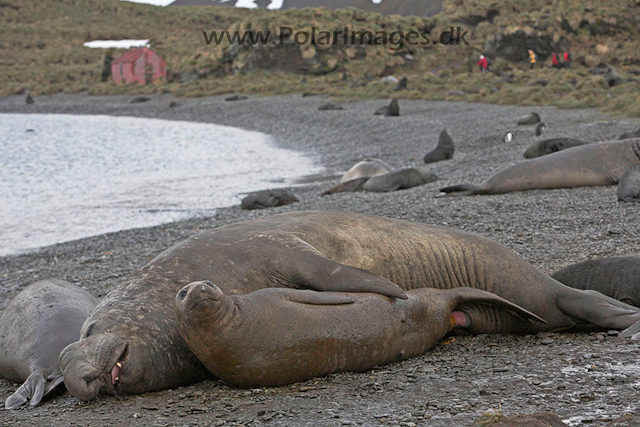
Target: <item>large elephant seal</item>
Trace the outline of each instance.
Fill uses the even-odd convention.
[[[570,138],[554,138],[535,142],[529,146],[523,155],[524,158],[530,159],[550,154],[555,152],[582,145],[588,144],[588,142]]]
[[[175,321],[174,303],[176,293],[184,286],[194,281],[211,280],[228,295],[244,294],[260,289],[272,287],[348,292],[370,292],[397,298],[407,298],[403,290],[425,287],[444,289],[459,287],[473,287],[493,293],[543,318],[546,330],[562,330],[584,322],[608,329],[624,329],[640,319],[639,310],[599,294],[569,288],[550,278],[508,249],[488,239],[467,233],[428,225],[351,213],[327,212],[299,212],[282,214],[226,226],[196,235],[166,250],[130,276],[106,296],[83,325],[80,341],[65,348],[59,357],[67,388],[74,396],[88,401],[102,392],[113,394],[132,394],[175,387],[203,380],[210,375],[180,337]],[[466,310],[477,311],[475,326],[486,332],[535,332],[541,328],[512,315],[483,308]]]
[[[640,257],[628,256],[626,257],[619,257],[601,258],[589,260],[568,266],[554,273],[552,277],[564,284],[577,289],[594,290],[618,300],[640,308]]]
[[[640,164],[640,138],[620,141],[595,143],[572,148],[515,164],[491,176],[479,185],[465,184],[441,188],[442,193],[461,193],[464,195],[499,194],[523,190],[565,188],[584,186],[611,185],[618,183],[625,172]]]
[[[244,295],[225,295],[220,288],[208,281],[199,281],[186,286],[176,294],[175,306],[178,329],[189,347],[212,373],[232,386],[251,388],[279,386],[343,371],[363,371],[378,365],[422,355],[455,327],[473,329],[478,312],[454,311],[458,308],[485,305],[545,324],[536,316],[497,296],[482,290],[464,287],[444,290],[424,288],[407,291],[408,300],[397,300],[371,294],[336,293],[274,288],[260,290]]]
[[[272,207],[288,205],[294,203],[299,202],[299,200],[294,194],[287,190],[283,189],[272,189],[270,190],[264,190],[248,194],[241,201],[241,209],[250,210],[271,208]]]
[[[622,176],[618,185],[617,194],[618,201],[627,202],[640,202],[640,166],[636,166],[628,171]]]
[[[454,153],[455,149],[453,140],[449,135],[445,128],[444,130],[441,131],[436,148],[431,151],[424,156],[423,160],[425,163],[429,163],[441,161],[446,160],[453,158]]]
[[[0,317],[0,375],[12,381],[23,383],[14,394],[7,398],[5,404],[5,409],[13,409],[29,401],[31,406],[37,405],[42,399],[64,381],[58,363],[58,357],[62,349],[79,338],[82,325],[93,308],[98,304],[98,300],[82,288],[60,280],[44,280],[28,286],[11,301]]]
[[[407,168],[368,178],[359,178],[343,183],[339,184],[324,191],[321,196],[343,192],[354,192],[362,190],[373,192],[386,192],[412,188],[436,181],[439,179],[435,173],[414,168]]]

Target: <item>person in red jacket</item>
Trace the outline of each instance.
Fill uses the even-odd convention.
[[[561,68],[560,65],[558,58],[557,53],[554,52],[552,55],[551,62],[552,68]]]
[[[482,73],[484,73],[487,71],[488,67],[488,62],[485,56],[484,55],[480,55],[479,61],[477,63],[479,66]]]
[[[571,68],[571,56],[569,52],[570,51],[565,51],[564,54],[564,66],[567,68]]]

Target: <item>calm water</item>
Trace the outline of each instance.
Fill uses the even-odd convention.
[[[209,214],[216,208],[238,204],[244,192],[281,186],[284,180],[319,172],[323,169],[305,155],[275,147],[269,135],[218,125],[125,117],[93,116],[0,114],[0,255],[16,253],[56,243],[119,230],[148,226]]]

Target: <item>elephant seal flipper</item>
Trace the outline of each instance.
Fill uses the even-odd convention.
[[[52,390],[64,380],[61,374],[59,376],[59,381],[50,384],[51,386],[46,386],[46,380],[42,370],[37,370],[39,371],[32,372],[25,382],[10,396],[5,400],[5,409],[10,410],[18,407],[29,401],[31,406],[35,406],[39,404],[45,394]]]
[[[597,291],[591,290],[578,290],[580,293],[560,294],[557,299],[557,306],[564,314],[581,323],[593,324],[603,328],[621,330],[628,328],[629,320],[637,320],[638,314],[638,308],[609,297]],[[594,299],[598,302],[594,304]]]
[[[358,178],[345,182],[340,183],[335,186],[328,189],[324,191],[321,195],[321,197],[326,195],[344,192],[355,192],[361,190],[366,182],[371,178],[368,177],[364,177],[362,178]]]
[[[335,293],[326,292],[322,293],[316,291],[306,290],[293,290],[288,297],[290,301],[303,304],[314,305],[339,305],[352,304],[356,301],[348,296]]]

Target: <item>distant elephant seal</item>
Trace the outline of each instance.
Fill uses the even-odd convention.
[[[392,171],[392,168],[382,160],[374,158],[367,158],[353,165],[340,179],[340,184],[358,178],[370,178],[377,175],[385,174]]]
[[[637,130],[629,132],[624,133],[620,135],[619,140],[629,139],[634,138],[640,138],[640,128],[637,129]]]
[[[491,176],[479,185],[469,184],[463,184],[442,188],[443,195],[456,194],[467,195],[499,194],[525,190],[567,188],[585,186],[612,185],[618,183],[625,172],[640,164],[640,138],[620,141],[595,143],[575,147],[515,164]]]
[[[236,387],[253,388],[280,386],[344,371],[364,371],[379,365],[422,355],[454,328],[464,328],[473,326],[479,311],[464,312],[464,306],[486,306],[543,324],[537,316],[495,295],[478,289],[463,287],[445,290],[424,288],[407,291],[408,300],[397,300],[372,294],[337,293],[275,288],[263,289],[244,295],[225,295],[220,288],[209,281],[199,281],[186,286],[176,294],[175,309],[178,329],[189,347],[215,376]]]
[[[636,166],[625,173],[620,180],[617,191],[617,195],[618,201],[625,202],[640,202],[640,166]]]
[[[337,103],[333,102],[327,102],[318,107],[319,112],[320,111],[343,110],[344,108],[343,106]]]
[[[370,178],[363,184],[362,189],[366,191],[377,192],[385,192],[411,188],[439,180],[437,176],[434,172],[420,170],[415,168],[406,168]]]
[[[529,159],[539,157],[559,151],[578,146],[587,144],[589,143],[575,139],[567,138],[554,138],[535,142],[529,146],[523,155],[523,157]]]
[[[524,115],[520,117],[517,123],[517,125],[531,125],[539,123],[541,119],[538,113],[534,112],[531,112],[531,113]]]
[[[376,115],[393,116],[399,116],[399,107],[398,100],[394,98],[390,103],[388,106],[381,107],[376,110],[374,114]]]
[[[369,178],[357,178],[334,186],[324,191],[321,196],[338,193],[347,192],[356,192],[361,190],[373,192],[387,192],[410,188],[422,185],[439,180],[437,175],[428,171],[424,171],[414,168],[406,168]]]
[[[607,329],[623,329],[640,320],[640,310],[594,292],[581,291],[567,287],[547,276],[509,249],[483,237],[455,230],[422,224],[345,212],[294,212],[233,224],[198,234],[169,248],[136,271],[104,297],[83,325],[80,340],[66,347],[60,354],[60,363],[66,387],[73,396],[89,401],[100,393],[117,394],[133,394],[176,387],[212,377],[181,338],[175,320],[175,295],[182,287],[194,281],[209,280],[216,284],[228,295],[237,295],[274,287],[322,291],[374,293],[402,299],[408,298],[403,290],[427,287],[442,289],[473,287],[493,293],[541,317],[547,324],[533,323],[504,312],[475,306],[465,307],[465,312],[474,318],[471,332],[536,332],[542,330],[560,330],[584,323]]]
[[[601,258],[589,260],[568,266],[552,274],[553,278],[564,284],[573,288],[587,290],[594,290],[620,301],[640,308],[640,257],[632,256],[620,257]]]
[[[440,132],[437,147],[425,155],[423,159],[424,163],[429,163],[441,161],[446,160],[453,158],[454,152],[454,142],[445,129]]]
[[[241,201],[241,209],[249,210],[260,209],[287,205],[300,201],[292,192],[282,189],[273,189],[271,190],[265,190],[252,193],[244,197]]]
[[[28,286],[11,301],[0,317],[0,375],[12,381],[23,383],[14,394],[6,399],[5,409],[13,409],[30,400],[30,406],[36,406],[48,394],[64,381],[58,363],[58,356],[63,348],[79,339],[82,325],[93,308],[98,304],[98,300],[82,288],[60,280],[44,280]]]

